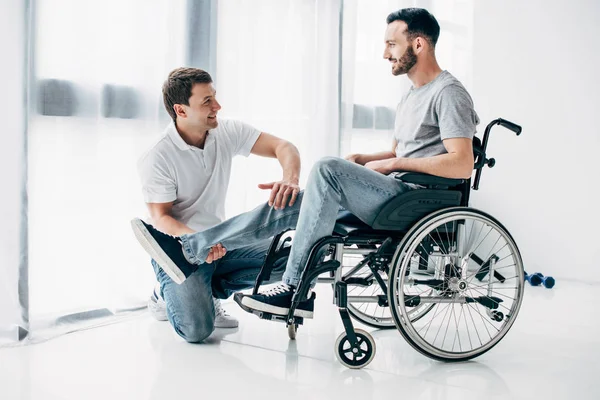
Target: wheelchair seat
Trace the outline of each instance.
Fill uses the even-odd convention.
[[[354,233],[359,233],[373,231],[373,228],[348,211],[344,210],[339,212],[337,220],[334,229],[333,234],[340,236],[346,236],[350,235]]]

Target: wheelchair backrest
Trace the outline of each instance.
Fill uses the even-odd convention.
[[[418,185],[423,188],[405,193],[389,201],[381,210],[371,225],[373,229],[400,231],[407,231],[415,222],[429,214],[440,209],[456,206],[468,206],[471,186],[471,179],[450,179],[419,173],[407,172],[397,174],[396,178],[404,182]],[[518,135],[521,133],[521,127],[509,121],[499,118],[486,125],[483,141],[473,136],[474,170],[476,171],[475,182],[472,188],[477,190],[482,169],[485,165],[492,167],[496,164],[494,158],[486,158],[486,150],[489,134],[493,125],[500,125],[514,132]]]

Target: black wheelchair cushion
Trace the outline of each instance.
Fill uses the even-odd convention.
[[[455,190],[417,189],[402,194],[391,200],[382,208],[372,224],[372,228],[377,230],[400,231],[406,231],[419,220],[429,214],[440,209],[455,206],[461,206],[462,192]]]
[[[347,236],[353,232],[359,230],[373,230],[370,226],[348,211],[344,210],[339,212],[334,229],[334,233],[341,236]]]
[[[396,197],[384,205],[370,225],[349,212],[345,210],[339,213],[334,229],[334,233],[341,236],[384,233],[380,231],[405,232],[420,219],[431,213],[440,209],[455,206],[460,206],[463,195],[462,191],[465,185],[468,185],[468,180],[445,178],[422,173],[408,172],[396,173],[394,177],[404,182],[424,186],[425,188],[412,190]]]
[[[354,215],[347,211],[340,211],[334,227],[334,233],[341,236],[371,234],[387,232],[405,232],[420,219],[433,212],[443,208],[461,205],[462,192],[454,190],[416,189],[395,197],[382,207],[372,224],[367,224]]]

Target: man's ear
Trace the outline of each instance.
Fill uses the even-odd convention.
[[[186,117],[186,112],[184,107],[180,104],[174,104],[173,108],[177,116],[184,118]]]
[[[414,47],[414,52],[417,54],[424,50],[425,46],[425,39],[421,37],[417,37],[413,43]]]

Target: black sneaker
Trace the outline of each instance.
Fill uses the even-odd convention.
[[[198,268],[198,265],[192,264],[188,262],[184,255],[181,241],[179,238],[162,233],[150,225],[137,218],[131,220],[131,225],[137,240],[146,251],[172,280],[178,284],[180,284]]]
[[[236,298],[236,299],[244,309],[266,312],[271,314],[280,315],[286,315],[289,311],[294,293],[295,293],[295,288],[284,283],[280,283],[275,287],[265,292],[254,295],[246,295]],[[294,313],[294,316],[306,318],[313,318],[314,302],[316,296],[313,291],[307,299],[299,303]]]

